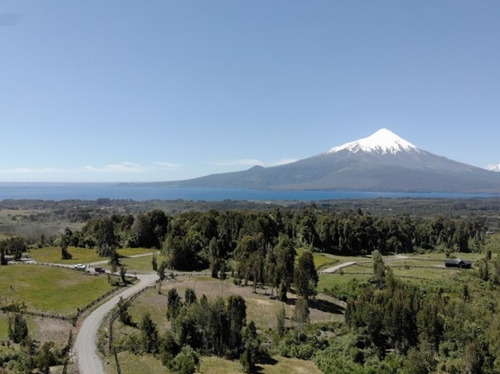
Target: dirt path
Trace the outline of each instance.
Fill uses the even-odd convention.
[[[87,264],[90,266],[100,265],[107,264],[109,263],[109,259],[104,259],[106,260],[102,260],[89,263]],[[151,253],[141,253],[143,254],[138,254],[124,257],[125,259],[130,258],[137,258],[149,256],[153,256],[152,255]]]
[[[78,333],[73,350],[78,360],[79,374],[105,374],[102,363],[97,353],[97,332],[104,318],[116,305],[120,299],[120,297],[127,298],[146,287],[154,284],[158,277],[155,273],[149,274],[137,275],[139,282],[135,285],[124,290],[99,307],[90,314],[83,322]]]
[[[354,265],[357,263],[355,262],[347,262],[334,266],[330,267],[320,272],[323,273],[334,273],[343,268]]]

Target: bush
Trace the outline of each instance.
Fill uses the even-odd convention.
[[[176,356],[172,362],[170,369],[175,372],[181,374],[192,374],[196,372],[199,366],[199,358],[196,352],[188,345],[181,348],[181,350],[177,356]]]

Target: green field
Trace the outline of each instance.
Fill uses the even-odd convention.
[[[451,280],[460,280],[466,276],[473,274],[478,270],[474,269],[467,269],[445,268],[444,263],[446,256],[442,253],[431,253],[420,255],[409,255],[404,258],[396,256],[384,256],[383,258],[385,265],[393,270],[394,275],[410,282],[414,282],[418,283],[423,281],[429,284],[442,284]],[[343,286],[355,279],[362,282],[369,280],[373,274],[371,259],[368,257],[354,257],[332,256],[338,260],[338,264],[355,261],[357,263],[351,266],[345,267],[333,274],[319,274],[318,292],[337,286]],[[453,253],[449,258],[461,258],[465,260],[477,261],[484,257],[484,254],[476,253]],[[315,259],[319,255],[315,253]]]
[[[29,256],[38,262],[46,263],[69,264],[74,264],[81,263],[85,264],[103,261],[108,262],[108,257],[99,257],[95,249],[91,249],[72,247],[68,247],[68,251],[72,255],[72,259],[68,260],[61,260],[61,251],[60,247],[46,247],[39,249],[33,249],[29,251]],[[151,249],[137,248],[126,248],[124,249],[118,249],[118,255],[125,257],[144,254],[151,253]]]
[[[314,263],[316,267],[317,270],[324,268],[334,265],[340,261],[336,256],[330,254],[322,253],[313,253]],[[304,249],[297,249],[296,251],[298,256],[300,256],[303,252],[307,251]]]
[[[72,269],[35,265],[10,265],[0,267],[0,287],[1,303],[4,305],[12,303],[24,303],[29,311],[46,312],[65,315],[74,314],[80,308],[88,304],[111,289],[106,276],[91,276]]]

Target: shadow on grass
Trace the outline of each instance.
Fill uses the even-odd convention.
[[[324,299],[309,299],[309,308],[318,310],[324,312],[335,314],[344,314],[345,308],[339,305]],[[290,306],[295,306],[296,302],[296,297],[292,298],[288,298],[285,303]]]
[[[254,367],[256,368],[251,372],[256,373],[262,373],[264,372],[264,368],[258,365],[259,364],[268,365],[274,365],[278,364],[278,361],[273,358],[269,356],[265,356],[267,357],[262,357],[258,359],[258,364]]]
[[[309,303],[310,308],[320,310],[320,311],[335,314],[344,314],[345,310],[345,308],[341,306],[326,300],[320,299],[316,299],[314,300],[310,300]]]

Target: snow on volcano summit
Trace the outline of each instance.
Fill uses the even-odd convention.
[[[484,168],[487,170],[496,172],[500,172],[500,164],[496,164],[496,165],[491,164],[489,165],[488,165]]]
[[[383,155],[386,154],[396,154],[400,152],[407,152],[412,151],[419,152],[419,149],[414,145],[395,134],[387,129],[383,128],[368,137],[364,138],[338,146],[331,148],[327,153],[336,153],[345,150],[355,153],[359,152],[378,153]]]

